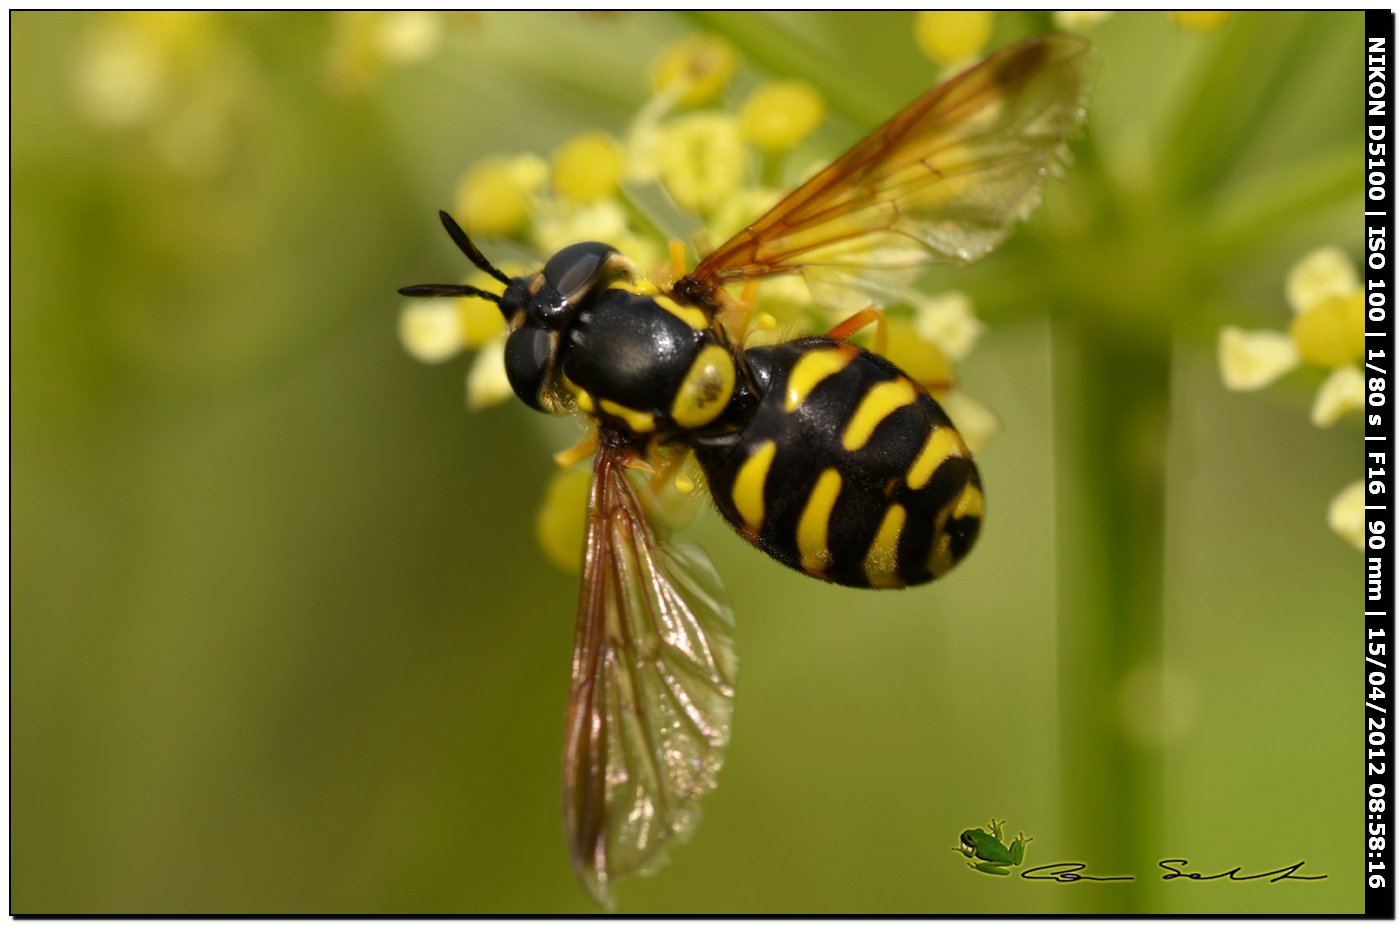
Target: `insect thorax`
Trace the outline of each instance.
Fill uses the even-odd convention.
[[[636,434],[683,435],[699,432],[710,433],[734,428],[752,399],[742,359],[713,326],[710,314],[698,308],[685,306],[666,295],[644,293],[624,284],[593,292],[583,304],[561,347],[561,384],[585,413]]]

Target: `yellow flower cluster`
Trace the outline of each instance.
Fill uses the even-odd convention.
[[[331,89],[339,94],[351,96],[364,92],[381,72],[391,67],[411,65],[428,59],[438,51],[444,40],[446,14],[438,11],[408,10],[387,11],[349,10],[334,14],[334,28],[326,58],[326,73]]]
[[[1214,11],[1190,10],[1188,11],[1170,11],[1171,22],[1184,32],[1200,35],[1205,35],[1221,30],[1231,17],[1231,11]],[[1067,11],[1056,11],[1053,15],[1053,20],[1057,28],[1067,31],[1079,32],[1086,31],[1096,26],[1112,15],[1111,11]]]
[[[227,15],[211,12],[128,11],[103,13],[91,19],[81,40],[70,81],[74,105],[83,117],[102,128],[143,134],[156,160],[177,173],[201,180],[215,174],[228,164],[230,144],[241,109],[247,105],[254,81],[254,64],[231,32]]]
[[[208,180],[237,161],[241,122],[260,105],[257,97],[264,83],[256,57],[248,47],[247,36],[255,20],[247,15],[205,11],[134,10],[102,12],[85,20],[69,78],[72,102],[83,119],[108,130],[130,132],[148,142],[157,164],[195,180]],[[345,97],[363,92],[386,70],[427,60],[441,48],[451,26],[473,23],[473,14],[424,11],[357,11],[336,12],[322,61],[329,89]]]
[[[915,26],[915,39],[921,51],[933,61],[952,66],[968,63],[984,49],[992,35],[994,13],[987,11],[923,11],[917,14]]]
[[[984,50],[992,38],[994,27],[994,13],[988,11],[942,10],[918,12],[916,16],[914,30],[915,41],[921,51],[931,60],[952,69],[967,65]],[[1230,18],[1230,11],[1171,11],[1171,21],[1184,32],[1203,35],[1220,30]],[[1111,11],[1065,11],[1054,11],[1052,18],[1057,29],[1073,32],[1082,32],[1092,29],[1111,15]]]
[[[1318,427],[1329,427],[1346,414],[1362,410],[1365,399],[1361,360],[1364,349],[1364,295],[1356,269],[1343,251],[1329,246],[1309,253],[1291,268],[1285,284],[1286,298],[1294,313],[1288,330],[1246,330],[1229,325],[1221,330],[1217,348],[1224,385],[1235,392],[1261,389],[1304,363],[1328,371],[1314,399],[1310,418]],[[1362,497],[1359,479],[1334,498],[1328,517],[1331,527],[1359,550],[1362,546]]]
[[[734,88],[741,63],[737,50],[722,37],[697,34],[662,51],[650,70],[651,94],[622,139],[594,130],[566,139],[548,158],[530,153],[487,157],[463,173],[454,198],[454,213],[475,239],[512,238],[529,246],[542,260],[566,245],[589,239],[613,244],[659,286],[673,278],[665,226],[676,222],[652,216],[675,214],[690,224],[689,243],[700,254],[730,237],[778,201],[783,191],[764,182],[825,121],[826,103],[816,88],[800,80],[754,81],[746,93]],[[911,290],[901,295],[906,304],[888,318],[888,356],[936,393],[974,451],[1000,429],[995,415],[953,387],[954,365],[968,354],[982,331],[966,295],[954,292],[933,298]],[[400,319],[400,336],[408,352],[424,362],[441,362],[468,348],[478,351],[467,378],[467,404],[478,409],[510,397],[503,361],[504,327],[497,306],[479,298],[440,298],[405,302]],[[744,293],[753,308],[746,347],[826,331],[846,316],[817,304],[801,277],[778,277]],[[540,543],[553,563],[577,570],[587,479],[579,467],[557,472],[536,522]],[[464,281],[480,289],[501,292],[500,284],[475,270]],[[510,276],[532,271],[534,267],[503,267]],[[816,169],[822,160],[813,155],[807,169]],[[664,506],[685,509],[678,497]]]

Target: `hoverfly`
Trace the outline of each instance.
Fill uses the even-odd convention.
[[[936,261],[967,265],[991,251],[1038,202],[1040,188],[1084,116],[1090,71],[1089,42],[1069,36],[1042,36],[1004,49],[916,100],[663,290],[638,280],[630,262],[606,243],[568,245],[533,274],[512,279],[493,266],[449,215],[440,213],[448,234],[472,263],[506,286],[501,296],[467,285],[425,284],[399,290],[406,296],[471,296],[496,302],[507,321],[506,370],[515,395],[539,412],[581,414],[596,432],[564,754],[564,806],[568,843],[576,873],[593,898],[607,906],[616,879],[652,870],[697,827],[699,798],[713,787],[729,735],[735,671],[732,611],[710,561],[697,546],[669,541],[647,518],[646,490],[635,484],[628,470],[665,471],[693,451],[721,514],[742,537],[777,561],[815,577],[848,586],[884,588],[924,583],[942,575],[969,551],[982,521],[983,497],[977,470],[956,430],[928,392],[893,364],[847,339],[859,324],[842,324],[826,335],[743,349],[744,302],[724,287],[783,274],[802,274],[813,288],[833,280],[861,291],[882,274],[908,274]]]

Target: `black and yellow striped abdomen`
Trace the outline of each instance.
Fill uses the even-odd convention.
[[[943,574],[968,552],[980,528],[984,505],[977,470],[963,442],[936,401],[892,364],[850,343],[817,336],[744,352],[759,393],[757,408],[739,433],[696,442],[696,455],[706,473],[715,502],[730,524],[755,546],[785,564],[819,578],[853,587],[898,587],[926,582]]]

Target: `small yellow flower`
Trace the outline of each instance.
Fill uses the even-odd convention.
[[[936,397],[939,402],[974,456],[982,451],[1002,430],[1001,420],[994,412],[959,389],[952,389]]]
[[[406,301],[400,313],[399,336],[405,348],[414,358],[427,363],[438,363],[450,358],[465,349],[476,349],[505,334],[505,322],[498,305],[487,300],[474,297],[440,297],[427,299],[415,298]],[[503,284],[479,270],[475,270],[466,277],[465,284],[500,295],[504,288]]]
[[[782,195],[782,191],[759,186],[745,186],[723,200],[709,217],[706,227],[710,245],[716,245],[726,240],[747,226],[778,202]]]
[[[1176,25],[1185,31],[1200,34],[1206,34],[1218,30],[1227,22],[1231,15],[1229,11],[1218,11],[1193,10],[1189,11],[1172,11],[1171,16]]]
[[[930,59],[943,65],[955,65],[971,59],[985,48],[991,37],[993,26],[993,13],[986,11],[923,11],[916,14],[915,37],[920,50]]]
[[[399,338],[408,353],[419,361],[432,364],[445,361],[460,352],[465,346],[454,300],[446,298],[412,299],[404,303],[399,316]]]
[[[1347,365],[1334,369],[1317,392],[1312,409],[1311,416],[1313,423],[1320,427],[1329,427],[1346,414],[1362,410],[1365,403],[1365,389],[1364,378],[1358,365]]]
[[[1228,325],[1221,330],[1218,345],[1218,357],[1226,387],[1233,391],[1249,391],[1262,389],[1298,365],[1298,355],[1292,340],[1286,333],[1268,330],[1250,331]]]
[[[536,537],[540,546],[553,565],[570,574],[579,574],[584,542],[587,500],[591,478],[590,468],[586,465],[577,465],[556,471],[551,478],[535,520]]]
[[[1361,380],[1358,364],[1364,348],[1364,299],[1356,271],[1343,252],[1335,248],[1323,248],[1309,253],[1290,269],[1285,286],[1286,297],[1295,314],[1287,333],[1266,330],[1249,332],[1230,326],[1220,331],[1219,358],[1225,385],[1232,390],[1251,390],[1264,387],[1303,362],[1333,371],[1314,403],[1313,420],[1323,427],[1333,422],[1341,412],[1360,407],[1353,386]],[[1351,367],[1351,373],[1341,373],[1341,369]]]
[[[463,344],[467,349],[477,349],[505,334],[505,321],[498,307],[493,303],[477,298],[464,297],[456,299],[456,316]]]
[[[1290,333],[1302,360],[1317,366],[1329,368],[1359,361],[1364,348],[1364,297],[1362,291],[1358,288],[1349,295],[1329,296],[1314,302],[1296,315],[1290,327]]]
[[[435,54],[442,44],[446,27],[443,13],[430,11],[387,11],[352,10],[335,13],[335,28],[326,59],[326,69],[331,88],[340,93],[350,95],[364,92],[375,78],[388,66],[404,66],[420,62]]]
[[[1304,311],[1309,305],[1332,296],[1347,295],[1359,289],[1361,284],[1357,273],[1351,261],[1341,249],[1336,247],[1323,247],[1310,252],[1290,268],[1285,285],[1285,294],[1289,304],[1295,312]]]
[[[682,39],[662,52],[652,65],[650,77],[653,90],[659,94],[673,96],[684,106],[701,106],[712,102],[725,88],[738,67],[738,53],[732,44],[722,37],[711,34],[695,34]]]
[[[936,296],[925,296],[916,292],[910,293],[910,300],[915,308],[915,325],[920,338],[938,346],[955,363],[967,358],[985,328],[974,314],[971,298],[961,291],[950,291]]]
[[[923,337],[914,321],[902,318],[890,318],[886,321],[888,338],[885,356],[917,382],[932,391],[949,388],[953,378],[953,366],[949,356],[935,341]]]
[[[1290,328],[1290,334],[1303,361],[1326,368],[1332,368],[1359,362],[1364,348],[1364,295],[1355,268],[1340,249],[1328,247],[1311,252],[1291,268],[1286,283],[1286,295],[1295,315]]]
[[[1231,326],[1220,330],[1219,361],[1226,386],[1233,390],[1260,389],[1303,362],[1328,370],[1328,375],[1315,395],[1310,418],[1317,427],[1328,427],[1347,414],[1363,409],[1365,401],[1365,384],[1359,361],[1364,351],[1364,301],[1360,282],[1351,261],[1338,248],[1322,248],[1309,253],[1289,269],[1284,292],[1294,315],[1289,331],[1246,331]],[[1332,530],[1361,549],[1364,511],[1362,482],[1355,482],[1335,498],[1328,509],[1328,523]]]
[[[813,296],[803,277],[795,275],[785,275],[764,280],[757,290],[743,344],[745,348],[773,345],[818,332],[812,321]],[[833,324],[840,319],[831,319]]]
[[[1358,550],[1364,550],[1365,511],[1364,506],[1365,498],[1363,481],[1357,480],[1344,488],[1330,503],[1328,513],[1328,523],[1331,529]]]
[[[603,132],[593,131],[574,136],[556,151],[552,164],[552,182],[555,190],[565,197],[579,203],[590,203],[610,196],[616,191],[623,174],[624,162],[621,147],[611,136]]]
[[[661,181],[677,204],[685,209],[705,215],[713,213],[742,188],[748,169],[748,155],[744,147],[737,119],[728,114],[706,111],[679,116],[662,126],[658,148],[659,174]]]
[[[1056,28],[1066,31],[1080,32],[1085,31],[1097,25],[1111,16],[1113,11],[1075,11],[1061,10],[1054,13],[1052,18]]]
[[[500,337],[485,343],[477,353],[467,377],[466,394],[469,409],[478,410],[499,404],[511,398],[514,394],[506,374],[504,359],[506,338]]]
[[[657,480],[648,478],[638,489],[648,520],[660,535],[669,535],[674,531],[681,530],[693,523],[704,504],[704,493],[696,489],[705,482],[703,473],[692,454],[687,453],[677,467],[676,474],[666,479],[658,485]]]
[[[407,65],[420,62],[432,56],[441,47],[444,31],[441,12],[414,10],[397,10],[382,13],[376,29],[375,43],[379,52],[386,62],[396,65]]]
[[[797,145],[819,126],[825,117],[825,101],[815,87],[805,81],[793,79],[771,81],[759,87],[749,98],[740,110],[740,125],[745,137],[762,150],[776,152],[787,150]]]
[[[530,216],[531,198],[542,183],[548,171],[543,160],[533,155],[520,155],[515,157],[493,157],[480,162],[467,172],[459,184],[455,198],[456,213],[465,228],[474,236],[512,235],[524,230]]]
[[[207,11],[183,11],[138,10],[118,12],[110,15],[113,21],[124,24],[142,33],[155,51],[174,57],[194,58],[199,56],[218,29],[216,22],[219,14]]]
[[[567,245],[583,241],[593,240],[616,245],[617,240],[628,232],[628,221],[626,211],[620,203],[612,200],[603,200],[586,205],[558,201],[539,204],[534,212],[530,238],[541,254],[551,255]]]
[[[915,307],[913,318],[888,317],[886,356],[912,378],[931,391],[959,431],[970,450],[977,454],[1001,432],[1001,421],[995,413],[954,386],[955,364],[968,356],[985,328],[975,316],[971,299],[965,293],[954,291],[930,297],[910,289],[903,298]]]
[[[253,68],[242,46],[231,37],[220,14],[205,12],[135,11],[94,16],[72,72],[72,89],[79,112],[94,123],[113,130],[148,126],[147,138],[160,161],[178,173],[199,179],[209,178],[230,162],[232,142],[237,136],[237,119],[252,85]]]
[[[135,125],[149,118],[159,107],[170,92],[168,66],[163,58],[153,53],[150,40],[138,30],[124,26],[109,25],[88,38],[88,46],[79,56],[73,82],[76,102],[83,114],[96,123],[115,128]]]

